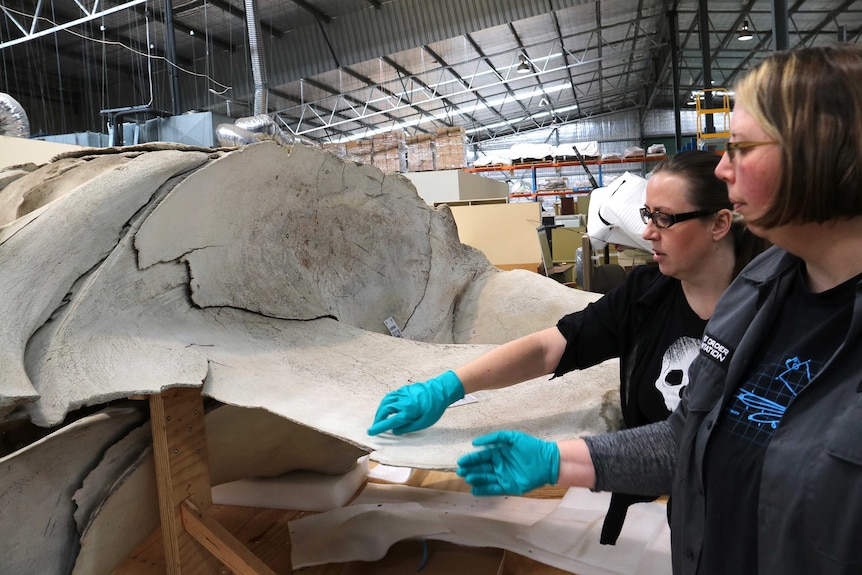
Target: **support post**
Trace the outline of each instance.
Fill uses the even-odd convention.
[[[149,398],[154,451],[154,456],[166,569],[167,575],[197,575],[220,573],[222,564],[229,567],[235,575],[275,575],[268,567],[222,526],[208,514],[212,505],[203,402],[199,387],[171,388]]]
[[[185,575],[216,572],[218,564],[210,553],[195,541],[182,525],[181,514],[182,503],[188,498],[199,509],[207,510],[212,504],[208,466],[208,461],[202,397],[198,388],[171,388],[159,394],[150,396],[150,410],[160,514],[165,555],[166,571],[168,575]]]

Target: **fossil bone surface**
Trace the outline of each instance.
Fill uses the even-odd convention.
[[[177,386],[198,386],[208,400],[283,419],[344,444],[349,459],[365,453],[378,462],[408,467],[452,469],[478,434],[511,427],[554,441],[618,427],[618,362],[612,361],[555,379],[540,378],[506,389],[476,394],[476,402],[449,409],[437,425],[412,435],[369,437],[365,432],[384,393],[412,381],[421,381],[467,361],[498,344],[554,324],[563,314],[583,308],[598,297],[524,270],[500,271],[479,251],[461,243],[448,207],[427,207],[406,178],[343,160],[319,149],[265,142],[237,148],[212,150],[172,145],[150,145],[67,153],[39,167],[0,177],[0,295],[0,424],[25,420],[44,428],[61,430],[78,411]],[[122,449],[101,444],[87,461],[105,460],[86,479],[64,488],[77,496],[82,547],[77,569],[88,573],[92,564],[111,569],[121,557],[106,558],[102,551],[130,525],[120,519],[138,504],[154,522],[151,477],[136,471],[146,455],[127,462],[115,454]],[[324,468],[333,451],[308,440],[309,459],[305,468]],[[262,471],[237,455],[228,475],[235,480]],[[271,442],[250,440],[226,453],[271,449]],[[391,316],[404,336],[392,337],[383,322]],[[227,434],[227,424],[215,417],[213,433]],[[73,452],[65,452],[69,469],[79,469]],[[62,473],[63,455],[45,473]],[[142,527],[125,541],[129,545],[144,535]],[[71,524],[69,502],[63,509],[65,525]],[[37,492],[20,489],[21,498],[38,497]],[[46,436],[45,446],[62,436]]]
[[[46,202],[8,224],[0,250],[0,316],[7,327],[0,336],[0,407],[25,413],[38,426],[58,425],[70,410],[176,386],[202,385],[202,394],[227,404],[262,408],[368,449],[375,460],[396,465],[450,469],[478,433],[510,426],[551,439],[615,427],[616,363],[612,362],[550,381],[542,378],[512,388],[482,394],[478,402],[449,410],[436,427],[404,437],[369,437],[364,433],[382,396],[391,388],[430,377],[468,360],[496,344],[552,324],[564,313],[581,308],[596,297],[527,271],[497,271],[480,252],[461,243],[449,210],[426,207],[405,178],[345,161],[323,151],[298,145],[288,149],[269,142],[226,151],[120,149],[125,162],[95,154],[64,172],[78,184],[62,194],[45,194]],[[402,329],[403,339],[389,336],[382,322],[391,316]],[[36,182],[47,166],[29,175]]]

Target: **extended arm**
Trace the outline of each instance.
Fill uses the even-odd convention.
[[[670,494],[678,450],[677,438],[668,420],[640,427],[584,438],[592,460],[595,474],[595,484],[589,487],[599,491],[609,491],[652,496]]]
[[[555,326],[517,339],[499,346],[468,363],[454,370],[461,381],[466,393],[487,389],[495,389],[505,387],[538,377],[552,373],[559,363],[566,346],[566,340]]]
[[[413,432],[426,428],[435,423],[451,403],[474,391],[504,387],[553,372],[560,360],[566,347],[566,340],[555,326],[509,342],[496,348],[455,370],[446,372],[430,380],[405,386],[389,393],[383,398],[368,433],[374,435],[388,431],[398,434]]]
[[[677,451],[675,435],[667,421],[629,430],[555,443],[547,442],[517,431],[501,431],[477,438],[473,443],[483,449],[464,456],[458,460],[458,474],[471,484],[473,495],[518,495],[546,484],[584,487],[601,491],[614,491],[652,496],[670,493]]]

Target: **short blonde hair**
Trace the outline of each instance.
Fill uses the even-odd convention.
[[[735,87],[735,99],[783,149],[782,168],[779,187],[772,209],[754,223],[767,229],[790,223],[823,222],[862,214],[862,46],[842,44],[830,46],[797,49],[772,54],[750,71]]]

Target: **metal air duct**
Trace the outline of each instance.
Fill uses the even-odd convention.
[[[261,35],[261,28],[259,19],[257,16],[257,0],[245,0],[245,4],[246,20],[248,32],[252,71],[255,84],[255,94],[253,108],[253,114],[267,114],[267,78],[264,61],[258,39]]]
[[[216,130],[216,137],[221,146],[236,146],[250,144],[258,141],[273,140],[284,146],[292,144],[295,140],[280,129],[267,114],[259,114],[255,116],[239,118],[232,124],[220,124]]]

